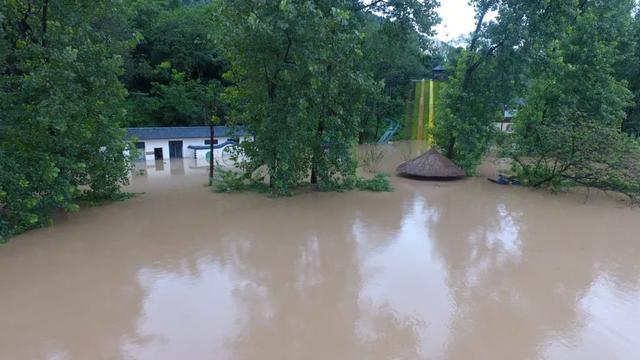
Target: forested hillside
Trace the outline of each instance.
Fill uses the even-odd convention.
[[[219,44],[226,40],[225,31],[219,27],[220,14],[216,9],[214,2],[202,1],[129,1],[127,22],[131,32],[136,33],[137,45],[130,49],[125,56],[123,82],[129,93],[127,100],[127,125],[137,126],[202,125],[209,121],[212,110],[224,121],[231,113],[221,95],[232,83],[223,75],[231,69],[229,61]],[[363,55],[358,64],[359,69],[371,74],[375,90],[368,96],[361,130],[359,134],[360,141],[373,140],[383,133],[390,119],[399,120],[411,80],[430,76],[431,67],[444,61],[433,42],[431,26],[436,19],[430,9],[420,15],[420,24],[402,19],[393,21],[363,4],[353,2],[353,20],[357,23],[354,28],[362,37],[361,50]],[[385,3],[388,9],[395,2],[379,2],[378,7]],[[411,1],[397,2],[409,8]]]

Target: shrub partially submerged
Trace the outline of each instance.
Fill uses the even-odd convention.
[[[640,154],[639,145],[636,140],[629,138],[620,143],[620,149],[612,149],[611,145],[598,151],[590,151],[586,153],[570,153],[568,157],[563,153],[556,153],[552,158],[539,155],[526,157],[515,157],[513,169],[517,177],[526,185],[536,187],[547,187],[555,191],[574,186],[583,186],[596,189],[621,193],[633,200],[640,200]]]
[[[356,182],[355,187],[359,190],[365,191],[382,192],[390,192],[394,190],[389,180],[389,175],[384,173],[378,173],[371,179],[358,178]]]
[[[213,189],[215,192],[222,193],[239,191],[246,190],[248,187],[247,177],[243,174],[239,172],[231,170],[218,169],[215,173],[213,179]]]
[[[366,179],[355,175],[349,177],[337,179],[330,183],[323,183],[319,188],[320,191],[327,191],[325,192],[335,191],[340,192],[356,190],[378,192],[390,192],[394,190],[389,180],[389,175],[384,173],[377,173],[372,179]]]
[[[368,172],[374,173],[378,170],[380,163],[384,157],[383,150],[379,146],[373,145],[364,145],[363,144],[364,148],[358,152],[358,162],[360,166]]]
[[[251,190],[262,192],[270,192],[268,186],[260,179],[252,179],[251,175],[234,170],[218,169],[213,178],[213,191],[220,193],[224,193]],[[379,173],[370,179],[354,176],[342,179],[337,179],[331,183],[323,182],[318,186],[318,190],[323,191],[335,191],[340,192],[354,190],[381,192],[389,192],[393,191],[388,174]]]

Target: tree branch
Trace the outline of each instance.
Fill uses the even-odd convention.
[[[375,0],[367,4],[361,4],[360,6],[356,6],[355,9],[355,11],[359,11],[368,10],[376,7],[380,4],[385,2],[387,0]]]
[[[47,35],[47,24],[48,10],[49,0],[44,0],[42,10],[41,26],[42,30],[42,36],[41,41],[42,47],[47,47],[47,43],[46,39]]]

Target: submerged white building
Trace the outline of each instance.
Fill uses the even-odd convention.
[[[185,157],[199,159],[204,159],[209,151],[210,145],[210,127],[206,126],[191,126],[187,127],[149,127],[127,128],[127,136],[136,139],[136,148],[140,153],[140,159],[149,161]],[[233,130],[226,126],[214,126],[214,146],[230,141],[241,142],[247,137],[243,130]],[[222,152],[222,149],[216,149],[213,156],[219,156],[218,152]]]

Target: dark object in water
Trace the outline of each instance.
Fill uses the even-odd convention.
[[[425,153],[413,159],[403,163],[397,167],[396,171],[400,174],[408,177],[424,179],[441,180],[448,180],[461,178],[466,176],[466,172],[436,150],[432,148]]]
[[[512,185],[516,186],[521,184],[519,181],[513,177],[507,177],[503,175],[499,175],[497,179],[488,178],[489,181],[500,185]]]

